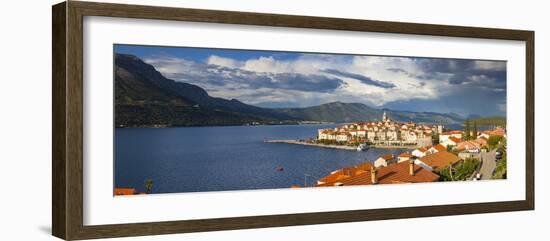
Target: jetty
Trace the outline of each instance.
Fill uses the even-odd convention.
[[[334,145],[318,143],[314,143],[298,140],[267,140],[263,142],[270,143],[281,143],[301,145],[328,148],[344,150],[357,151],[357,147],[355,146],[339,145]],[[368,145],[369,148],[392,149],[409,149],[413,150],[419,147],[415,145],[395,145],[387,144],[378,143],[374,144]]]
[[[264,142],[269,143],[281,143],[292,144],[310,146],[327,148],[338,149],[344,150],[357,151],[357,147],[356,146],[338,145],[329,145],[316,143],[312,143],[304,141],[294,140],[267,140]]]

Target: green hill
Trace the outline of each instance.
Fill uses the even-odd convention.
[[[495,126],[499,126],[506,127],[506,117],[500,116],[495,116],[491,117],[484,117],[480,118],[468,119],[471,123],[475,122],[478,125]]]

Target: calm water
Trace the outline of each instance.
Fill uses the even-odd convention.
[[[303,139],[316,136],[317,129],[331,127],[331,125],[291,125],[287,126],[242,126],[220,127],[190,127],[155,129],[143,128],[115,129],[115,187],[133,187],[143,192],[145,179],[151,178],[154,182],[153,193],[160,193],[214,191],[277,188],[287,188],[293,185],[303,186],[306,174],[308,185],[313,185],[316,180],[337,169],[376,159],[380,155],[389,153],[400,154],[404,149],[372,149],[360,152],[278,143],[265,143],[264,140],[277,139]],[[279,166],[285,169],[278,172]]]

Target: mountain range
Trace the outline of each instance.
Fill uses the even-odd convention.
[[[236,99],[229,100],[210,96],[204,89],[196,85],[173,80],[166,78],[151,65],[132,55],[122,54],[115,54],[115,123],[117,127],[184,126],[239,125],[255,123],[260,124],[296,124],[302,121],[333,122],[337,123],[380,120],[385,110],[392,120],[407,122],[439,123],[446,124],[463,122],[464,118],[457,114],[449,113],[418,112],[400,111],[374,108],[361,103],[353,103],[333,102],[311,107],[297,108],[264,108],[246,104]]]

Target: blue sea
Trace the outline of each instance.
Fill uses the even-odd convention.
[[[161,128],[124,128],[115,130],[115,187],[131,187],[143,192],[145,180],[152,179],[154,184],[152,193],[170,193],[285,188],[295,185],[314,185],[316,180],[328,174],[334,170],[368,161],[372,162],[381,155],[389,153],[398,154],[407,150],[401,149],[371,149],[362,152],[296,145],[281,143],[266,143],[265,140],[282,139],[300,139],[315,138],[318,128],[329,128],[335,125],[275,125],[271,126],[240,126]]]

